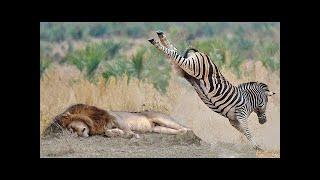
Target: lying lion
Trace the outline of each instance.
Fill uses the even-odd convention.
[[[96,107],[83,104],[77,104],[69,107],[66,111],[59,115],[55,117],[54,122],[61,126],[63,128],[68,130],[72,134],[76,136],[87,137],[91,135],[105,135],[108,137],[114,137],[118,136],[123,137],[133,137],[139,138],[140,136],[136,133],[144,133],[151,132],[167,134],[175,134],[184,133],[191,129],[189,129],[184,127],[173,121],[173,120],[170,116],[157,112],[152,111],[136,112],[111,111],[107,111]]]

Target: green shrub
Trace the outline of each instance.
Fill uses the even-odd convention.
[[[106,50],[102,44],[100,43],[93,43],[88,45],[85,49],[78,50],[67,54],[67,55],[62,62],[63,63],[67,62],[68,63],[75,65],[80,71],[86,70],[86,74],[88,78],[88,79],[92,79],[93,76],[101,61],[106,59]]]
[[[139,38],[143,36],[144,32],[144,31],[141,26],[133,25],[135,26],[129,26],[126,31],[126,33],[129,37],[134,38]]]
[[[219,39],[210,39],[206,40],[203,40],[194,42],[193,45],[195,49],[197,49],[202,52],[207,54],[216,65],[221,68],[226,62],[225,55],[227,50],[227,46],[223,40]]]
[[[143,70],[143,59],[144,61],[143,57],[146,51],[144,48],[140,48],[142,49],[139,49],[135,55],[133,56],[132,61],[136,74],[136,77],[139,79],[141,79],[141,74]]]
[[[64,26],[60,24],[56,24],[54,25],[53,25],[51,29],[48,33],[48,40],[51,41],[55,41],[60,42],[65,40],[66,38],[66,30]]]
[[[107,41],[103,41],[105,42],[101,42],[103,43],[101,44],[106,51],[106,54],[108,59],[112,59],[117,55],[119,51],[122,47],[124,44],[120,42]]]
[[[132,76],[134,70],[132,64],[128,61],[122,58],[120,58],[115,61],[109,62],[106,64],[105,65],[105,70],[102,75],[104,78],[106,82],[112,77],[113,77],[117,78],[122,76],[126,74],[128,77]]]
[[[167,88],[169,84],[170,74],[170,67],[169,63],[165,62],[164,57],[160,56],[158,50],[151,50],[158,53],[152,53],[144,48],[142,47],[138,49],[136,54],[129,60],[123,58],[118,58],[107,62],[104,67],[105,69],[102,75],[106,82],[112,77],[118,78],[124,75],[128,75],[128,82],[129,84],[130,78],[135,77],[142,81],[145,81],[151,83],[157,89],[162,93],[165,93]]]
[[[128,60],[122,57],[120,57],[114,60],[107,62],[104,67],[105,69],[103,74],[102,75],[104,78],[106,82],[112,77],[118,78],[126,74],[128,77],[128,82],[129,82],[131,77],[135,77],[141,80],[141,74],[144,68],[143,64],[145,49],[139,49],[135,55],[133,56],[131,60]]]
[[[85,31],[84,28],[78,26],[74,26],[70,25],[68,29],[68,33],[70,34],[70,38],[77,40],[80,40],[84,38]]]
[[[259,60],[261,60],[264,66],[268,68],[269,70],[274,71],[279,69],[280,67],[280,46],[278,43],[272,42],[263,42],[258,50],[258,54]]]
[[[72,51],[73,47],[70,42],[69,45],[69,51],[66,56],[61,62],[62,63],[67,63],[75,65],[80,71],[86,70],[86,74],[89,80],[90,79],[91,80],[95,74],[96,70],[99,66],[99,64],[103,61],[108,61],[114,58],[118,53],[118,52],[121,48],[121,43],[115,43],[111,41],[105,41],[107,42],[91,43],[89,44],[83,49]]]
[[[144,65],[143,63],[144,68],[141,74],[142,80],[146,81],[153,84],[154,87],[162,93],[166,93],[167,88],[169,84],[171,68],[171,66],[167,58],[156,49],[152,47],[150,47],[146,52],[144,57],[145,57]]]
[[[241,68],[240,70],[240,66],[245,59],[241,58],[240,53],[238,52],[232,52],[231,55],[231,61],[229,67],[230,68],[232,69],[234,74],[236,74],[238,78],[240,78],[242,73]]]
[[[91,26],[89,32],[90,36],[97,37],[101,37],[110,32],[109,31],[107,24],[95,24]]]

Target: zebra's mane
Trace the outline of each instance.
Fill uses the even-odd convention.
[[[266,91],[270,91],[269,90],[268,86],[264,83],[260,82],[256,81],[258,82],[249,82],[243,83],[238,85],[238,88],[242,90],[247,90],[247,88],[260,88]]]

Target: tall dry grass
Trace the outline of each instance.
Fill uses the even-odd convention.
[[[51,121],[54,116],[62,112],[69,106],[76,103],[84,103],[110,110],[139,111],[149,109],[167,113],[174,117],[178,122],[193,129],[196,134],[204,140],[210,143],[215,143],[220,141],[228,143],[247,143],[246,139],[230,125],[227,119],[212,111],[202,102],[193,89],[186,81],[173,74],[171,79],[169,85],[166,95],[162,95],[149,83],[140,82],[136,79],[131,79],[128,85],[126,76],[119,79],[112,79],[105,83],[103,78],[98,79],[97,83],[91,83],[73,66],[68,66],[52,65],[44,74],[40,82],[40,135]],[[279,72],[271,73],[263,67],[260,61],[248,61],[241,66],[245,71],[245,76],[239,79],[229,70],[221,69],[226,78],[235,85],[249,81],[259,81],[267,83],[271,90],[277,93],[275,96],[270,98],[268,103],[267,112],[268,121],[265,125],[260,125],[255,114],[252,114],[249,119],[249,126],[258,143],[266,150],[280,152],[280,81]]]

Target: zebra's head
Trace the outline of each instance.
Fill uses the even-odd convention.
[[[265,91],[265,95],[267,96],[271,96],[275,94],[274,92],[270,91],[268,87],[265,83],[260,83],[262,82],[259,83],[258,81],[258,85]]]
[[[274,92],[270,91],[267,85],[266,84],[257,82],[259,87],[261,88],[262,92],[259,99],[258,100],[258,105],[255,110],[255,111],[258,117],[259,121],[260,124],[264,124],[267,120],[266,116],[265,114],[268,100],[268,96],[271,96],[275,94]]]

